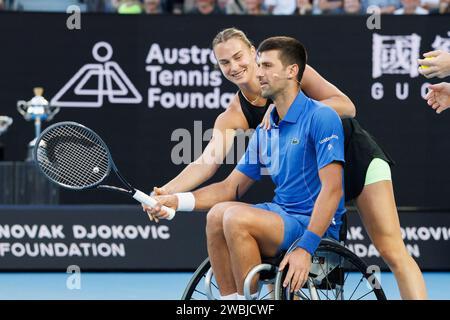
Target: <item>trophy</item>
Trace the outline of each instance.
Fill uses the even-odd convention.
[[[13,119],[9,117],[5,116],[0,116],[0,136],[7,131],[8,127],[13,123]]]
[[[0,116],[0,136],[7,131],[8,127],[13,123],[13,119],[9,117],[5,116]],[[0,161],[3,161],[4,159],[4,151],[2,143],[0,141]],[[0,176],[1,178],[1,173]],[[0,183],[1,185],[1,181]]]
[[[27,101],[22,100],[17,102],[17,108],[19,112],[24,118],[27,121],[34,121],[35,129],[35,138],[30,142],[28,146],[28,150],[27,161],[33,161],[33,151],[35,143],[37,138],[41,132],[41,127],[42,121],[51,121],[55,115],[60,111],[59,107],[54,107],[50,106],[48,101],[43,97],[43,88],[39,87],[33,88],[34,96],[31,100]]]

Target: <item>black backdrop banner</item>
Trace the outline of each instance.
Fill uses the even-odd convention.
[[[178,214],[173,222],[164,221],[159,224],[151,223],[140,207],[125,205],[109,206],[0,206],[0,269],[11,271],[33,271],[65,270],[71,265],[77,265],[81,270],[104,271],[117,271],[162,270],[166,271],[194,269],[206,257],[206,238],[204,230],[204,214]]]
[[[81,16],[81,30],[69,30],[66,26],[67,14],[35,14],[1,13],[0,18],[2,45],[0,52],[0,114],[14,117],[14,123],[8,132],[0,138],[5,147],[5,158],[9,161],[24,160],[28,143],[33,137],[33,127],[16,112],[16,101],[31,99],[33,86],[45,87],[44,96],[62,109],[53,121],[71,120],[87,125],[99,133],[109,145],[118,166],[126,177],[136,186],[145,190],[164,184],[199,154],[209,138],[205,131],[213,126],[215,118],[223,111],[236,88],[225,79],[215,67],[210,44],[216,33],[224,28],[233,26],[243,29],[256,44],[268,36],[287,35],[300,39],[309,51],[309,64],[351,97],[357,107],[357,117],[364,127],[372,133],[397,162],[393,175],[398,206],[450,207],[448,194],[450,153],[449,126],[449,114],[436,115],[422,99],[427,82],[437,83],[441,80],[428,81],[417,73],[417,58],[424,52],[436,49],[450,50],[450,27],[447,16],[381,16],[381,29],[368,30],[365,17],[255,17],[134,16],[86,14]],[[60,195],[61,204],[99,204],[132,203],[129,199],[106,192],[79,194],[63,190]],[[267,201],[272,196],[272,185],[267,181],[252,189],[247,199],[254,201]],[[233,162],[222,168],[214,180],[221,180],[233,167]],[[180,152],[180,143],[191,141],[189,152]]]
[[[180,213],[171,221],[164,220],[157,224],[149,221],[147,216],[139,206],[121,205],[102,206],[0,206],[0,270],[19,271],[65,271],[70,266],[76,266],[85,271],[165,271],[194,270],[207,255],[205,229],[205,212]],[[416,212],[400,211],[401,230],[408,251],[423,270],[450,270],[450,241],[450,213],[437,211],[420,211]],[[357,213],[349,211],[347,247],[369,264],[380,270],[388,270],[377,251],[371,243]]]

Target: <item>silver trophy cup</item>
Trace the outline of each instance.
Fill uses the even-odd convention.
[[[9,117],[5,116],[0,116],[0,136],[7,131],[8,127],[13,123],[13,119]]]
[[[37,138],[41,132],[42,121],[51,121],[55,115],[60,111],[59,107],[54,107],[50,106],[48,101],[43,97],[43,88],[38,87],[33,89],[35,96],[31,100],[27,101],[22,100],[17,102],[17,108],[20,114],[28,121],[34,121],[35,131],[35,138],[29,143],[28,148],[28,152],[27,161],[32,161],[32,152]]]

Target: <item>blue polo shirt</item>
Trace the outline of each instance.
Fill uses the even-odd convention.
[[[284,118],[280,122],[275,107],[271,114],[271,130],[264,130],[257,128],[250,141],[246,152],[235,168],[253,180],[259,180],[264,173],[270,175],[276,187],[274,197],[272,201],[280,206],[289,214],[298,214],[311,216],[315,202],[321,190],[321,184],[319,176],[319,170],[332,162],[337,161],[344,163],[344,136],[342,124],[338,115],[333,109],[307,97],[301,91],[290,107]],[[344,198],[342,196],[331,227],[338,230],[341,224],[341,217],[345,213]]]

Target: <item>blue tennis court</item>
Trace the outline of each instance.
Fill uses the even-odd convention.
[[[121,300],[179,300],[192,274],[188,272],[172,273],[142,273],[81,273],[81,289],[68,290],[66,284],[69,274],[61,273],[0,273],[0,299],[11,300],[47,299],[52,300]],[[425,272],[424,275],[430,299],[439,300],[450,300],[450,272]],[[388,299],[401,299],[393,275],[389,273],[381,273],[381,283]]]

